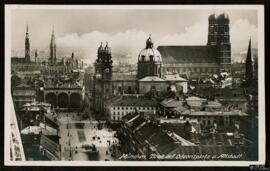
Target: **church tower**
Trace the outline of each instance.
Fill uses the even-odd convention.
[[[245,76],[246,84],[247,86],[251,85],[251,84],[253,80],[253,66],[252,59],[251,44],[251,40],[250,38],[249,42],[247,54],[246,61],[246,67]]]
[[[25,62],[30,62],[31,61],[30,58],[30,43],[28,29],[28,23],[26,29],[25,44]]]
[[[209,22],[208,29],[208,40],[207,45],[212,46],[216,46],[217,44],[218,27],[217,16],[216,14],[215,14],[213,14],[209,16],[208,21]]]
[[[231,72],[231,52],[230,33],[230,29],[229,24],[230,22],[228,14],[224,13],[223,13],[218,16],[214,14],[210,15],[208,19],[209,23],[208,32],[208,40],[207,45],[209,46],[213,46],[216,48],[218,61],[220,65],[220,71],[222,71]]]
[[[113,94],[112,87],[112,81],[111,83],[112,77],[112,65],[113,61],[112,60],[111,49],[108,45],[108,42],[104,48],[102,42],[98,49],[97,54],[97,58],[94,65],[95,67],[94,86],[93,97],[94,95],[94,106],[95,104],[97,110],[102,111],[106,108],[104,108],[104,103],[109,96]]]
[[[229,16],[225,13],[221,14],[220,14],[217,20],[218,24],[218,30],[217,41],[218,55],[220,66],[221,71],[231,72],[231,50],[230,35],[229,30],[230,32],[229,23],[230,23]]]
[[[53,28],[51,37],[50,46],[50,61],[51,65],[55,65],[57,61],[56,54],[56,45],[54,32],[54,28]]]

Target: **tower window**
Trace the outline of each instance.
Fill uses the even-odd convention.
[[[151,55],[150,56],[150,61],[153,61],[153,57],[155,56]]]
[[[229,32],[229,27],[227,26],[225,26],[225,32]]]
[[[224,33],[224,27],[222,25],[219,29],[219,33]]]
[[[218,28],[216,26],[215,28],[215,32],[218,32]]]
[[[142,61],[145,61],[145,56],[144,55],[140,56],[142,57]]]

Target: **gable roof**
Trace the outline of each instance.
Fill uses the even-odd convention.
[[[216,57],[218,56],[216,47],[212,46],[159,46],[157,49],[159,50],[161,54],[163,59],[163,63],[172,63],[176,62],[189,63],[216,63],[218,62]]]
[[[139,81],[144,82],[153,82],[151,81],[161,82],[165,81],[165,80],[156,76],[148,76],[146,77],[145,77],[139,80]]]

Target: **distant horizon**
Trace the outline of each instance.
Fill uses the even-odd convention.
[[[101,9],[64,9],[42,9],[38,10],[34,9],[17,9],[12,11],[11,16],[11,47],[13,53],[24,49],[24,44],[26,25],[29,24],[30,49],[36,49],[39,51],[49,51],[49,46],[53,25],[56,38],[57,56],[68,56],[74,51],[78,57],[87,63],[93,63],[96,58],[96,52],[101,41],[106,42],[107,40],[112,49],[113,56],[127,55],[131,63],[137,62],[137,57],[141,49],[145,48],[145,42],[150,33],[154,43],[155,48],[161,45],[177,45],[181,46],[198,45],[206,45],[208,32],[208,19],[209,15],[214,13],[219,14],[225,12],[229,15],[230,21],[230,38],[232,46],[232,51],[247,48],[249,38],[252,37],[252,47],[256,49],[258,45],[257,38],[257,27],[258,23],[257,18],[258,15],[256,10],[216,10],[182,9],[178,10],[174,9],[155,10],[149,9],[123,9],[119,10]],[[60,51],[67,51],[64,54]]]

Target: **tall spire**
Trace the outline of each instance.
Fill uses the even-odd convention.
[[[28,24],[26,25],[26,29],[25,44],[25,60],[26,62],[30,62],[30,43],[28,29]]]
[[[250,37],[249,42],[247,54],[246,61],[246,69],[245,76],[246,84],[249,85],[252,83],[253,77],[253,68],[252,59],[251,44],[251,39]]]
[[[28,35],[28,22],[26,28],[26,32]]]
[[[54,24],[52,27],[52,32],[50,46],[50,61],[52,65],[56,64],[57,59],[56,58],[56,45],[54,31]]]

